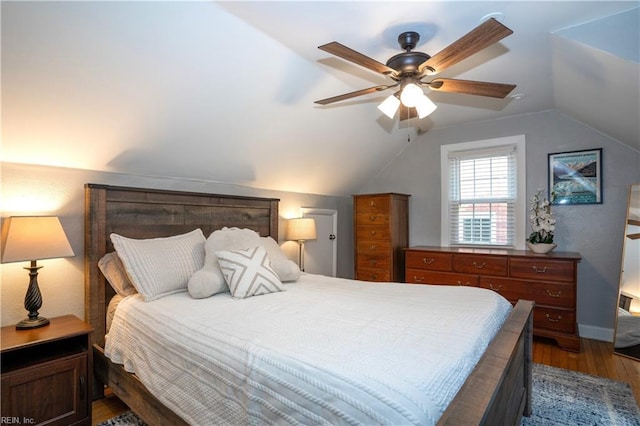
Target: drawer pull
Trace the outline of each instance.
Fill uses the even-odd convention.
[[[532,268],[536,273],[546,273],[548,268],[545,266],[541,268],[539,268],[535,265],[533,265]]]
[[[486,266],[486,262],[483,262],[479,264],[480,263],[473,262],[473,266],[477,269],[482,269]]]
[[[424,258],[422,260],[424,264],[425,264],[429,265],[433,263],[435,259],[433,258],[428,258],[430,259]]]
[[[466,283],[462,283],[459,279],[457,282],[457,285],[462,286],[470,286],[470,283],[467,281]]]
[[[370,245],[370,250],[376,250],[376,247],[378,246],[374,245]]]
[[[375,266],[377,264],[377,260],[369,260],[369,264],[372,266]]]
[[[496,286],[498,287],[494,287],[493,284],[490,283],[489,286],[491,290],[495,291],[499,291],[504,287],[501,285]]]
[[[369,200],[369,206],[374,206],[376,205],[375,201],[371,200],[370,202]]]
[[[373,274],[372,276],[371,274],[371,279],[374,280],[375,280],[379,277],[378,276],[377,274]]]
[[[563,291],[559,290],[556,292],[555,293],[547,289],[546,292],[550,297],[556,298],[560,298],[562,292]]]
[[[415,282],[422,282],[424,281],[424,277],[418,277],[414,275],[413,278]]]
[[[373,221],[377,220],[376,219],[376,217],[377,216],[374,215],[370,216],[370,220]]]
[[[563,319],[561,315],[556,316],[558,317],[556,318],[550,318],[552,317],[548,314],[546,314],[546,317],[548,321],[556,323]]]
[[[374,236],[378,233],[376,231],[370,231],[371,236]]]

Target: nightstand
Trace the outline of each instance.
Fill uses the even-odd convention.
[[[91,384],[92,358],[89,343],[89,336],[93,330],[89,325],[72,315],[51,318],[49,326],[27,330],[16,330],[14,325],[2,327],[0,346],[1,380],[1,405],[2,419],[18,424],[77,425],[91,425],[91,401],[90,394]]]

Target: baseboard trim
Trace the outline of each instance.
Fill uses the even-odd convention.
[[[614,334],[614,330],[612,329],[580,324],[578,324],[579,333],[580,337],[585,338],[607,342],[613,342]]]

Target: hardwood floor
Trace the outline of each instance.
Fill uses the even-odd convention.
[[[611,343],[581,338],[581,353],[568,352],[560,349],[551,341],[538,338],[534,339],[533,358],[534,362],[556,367],[577,371],[629,383],[633,389],[636,400],[640,406],[640,361],[612,354],[613,347]],[[111,395],[102,399],[93,402],[92,424],[95,425],[128,410],[127,406],[115,396]]]
[[[129,410],[128,406],[119,399],[119,398],[112,394],[108,389],[104,396],[106,397],[92,402],[92,425],[96,425]]]

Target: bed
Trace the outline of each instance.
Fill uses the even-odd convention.
[[[626,309],[625,310],[621,305],[618,310],[614,351],[619,354],[625,355],[634,358],[640,358],[640,316],[635,316]]]
[[[188,424],[166,404],[161,403],[146,387],[138,375],[128,373],[122,365],[114,362],[105,356],[105,342],[107,305],[114,293],[97,266],[98,261],[106,254],[114,250],[109,235],[115,233],[133,238],[167,237],[200,228],[205,235],[226,226],[253,229],[261,235],[278,239],[278,200],[261,198],[107,186],[103,185],[86,184],[86,213],[85,264],[86,290],[85,318],[96,330],[92,336],[94,375],[93,385],[94,399],[103,396],[105,384],[130,407],[150,424]],[[519,300],[497,332],[460,388],[437,421],[440,424],[518,424],[521,415],[529,415],[531,406],[531,314],[533,303]],[[374,293],[391,291],[397,286],[398,291],[418,291],[417,287],[400,284],[374,285],[344,279],[343,285],[334,288],[365,288]],[[186,303],[184,294],[176,294],[160,300],[171,305]],[[298,288],[316,289],[323,284],[302,282],[294,291],[287,291],[287,297],[295,297]],[[380,351],[378,358],[394,356]],[[314,407],[312,403],[307,410],[314,416]],[[388,399],[382,392],[378,399]],[[313,281],[316,277],[302,277]],[[376,355],[376,347],[370,350]],[[191,419],[192,424],[199,421]]]

